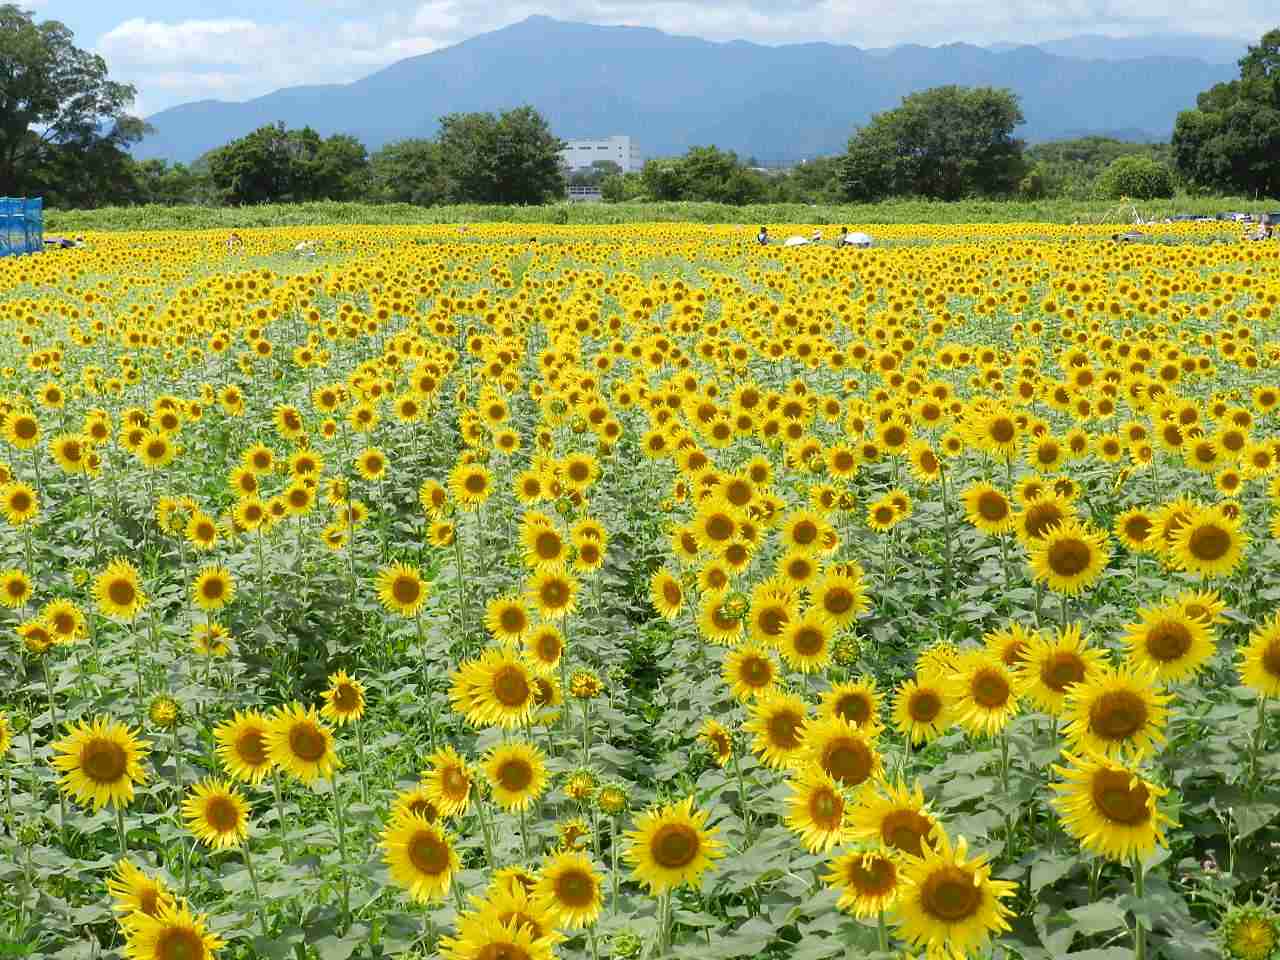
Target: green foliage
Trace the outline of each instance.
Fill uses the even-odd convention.
[[[1098,136],[1041,143],[1027,148],[1025,156],[1031,167],[1019,188],[1019,195],[1028,198],[1051,196],[1084,199],[1093,197],[1097,179],[1111,163],[1122,157],[1134,156],[1145,157],[1168,166],[1173,157],[1167,143],[1136,143]],[[1036,189],[1039,193],[1027,193]]]
[[[564,143],[552,134],[545,118],[531,106],[524,106],[496,115],[489,113],[450,114],[442,118],[439,142],[442,166],[450,180],[450,196],[456,203],[539,204],[564,196],[565,185],[558,155]]]
[[[283,124],[265,126],[212,152],[208,160],[211,181],[227,203],[254,204],[286,201],[349,200],[368,195],[369,161],[364,146],[348,135],[335,135],[323,139],[310,126],[297,131],[286,129]]]
[[[843,166],[842,181],[847,199],[862,201],[905,195],[954,200],[969,196],[1008,196],[1016,190],[1024,174],[1021,142],[1013,137],[1014,128],[1025,121],[1016,95],[1009,90],[944,86],[908,95],[898,108],[877,115],[851,138]]]
[[[600,187],[607,178],[622,176],[623,172],[621,167],[615,162],[608,160],[596,160],[590,167],[573,171],[569,176],[567,181],[570,186]]]
[[[99,56],[74,46],[72,31],[58,21],[35,22],[30,13],[8,3],[0,9],[0,195],[26,195],[43,192],[53,201],[82,205],[99,191],[116,198],[127,184],[129,159],[123,149],[143,136],[146,126],[126,113],[136,94],[133,86],[109,80],[106,62]]]
[[[371,156],[371,199],[382,202],[401,203],[428,206],[444,202],[448,195],[449,183],[445,173],[439,144],[427,139],[405,139],[389,143]]]
[[[644,166],[641,176],[646,195],[651,199],[666,201],[700,201],[736,205],[759,201],[766,198],[767,186],[763,178],[747,167],[734,152],[721,150],[713,146],[696,146],[689,149],[682,157],[650,160]]]
[[[1143,200],[1172,198],[1175,188],[1173,175],[1167,166],[1148,157],[1130,155],[1118,158],[1111,163],[1098,179],[1096,190],[1098,196],[1109,199],[1129,198]]]
[[[1280,65],[1280,28],[1266,33],[1240,62],[1240,79],[1213,86],[1198,97],[1196,109],[1179,114],[1171,143],[1178,167],[1190,182],[1205,189],[1270,194],[1280,192]]]

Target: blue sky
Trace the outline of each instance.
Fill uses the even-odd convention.
[[[290,84],[348,82],[404,57],[434,50],[537,13],[598,23],[643,25],[716,40],[745,39],[766,43],[824,40],[870,47],[903,43],[1044,41],[1088,32],[1120,36],[1180,32],[1251,38],[1280,23],[1273,0],[1185,0],[1176,4],[1145,0],[773,0],[354,0],[17,0],[40,18],[58,18],[75,31],[78,43],[105,55],[113,76],[136,84],[139,94],[135,110],[143,116],[177,103],[206,98],[244,100]]]

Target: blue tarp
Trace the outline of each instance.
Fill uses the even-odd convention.
[[[11,198],[0,198],[0,257],[43,251],[43,198],[26,199]]]

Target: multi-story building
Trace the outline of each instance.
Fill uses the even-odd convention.
[[[562,161],[570,171],[589,168],[597,161],[607,160],[617,164],[625,172],[635,172],[640,170],[642,162],[638,147],[630,136],[612,136],[607,138],[593,139],[573,139],[565,141],[565,147],[560,154]]]

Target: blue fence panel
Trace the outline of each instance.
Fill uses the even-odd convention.
[[[43,198],[24,199],[18,198],[0,198],[0,256],[27,254],[43,250]]]

